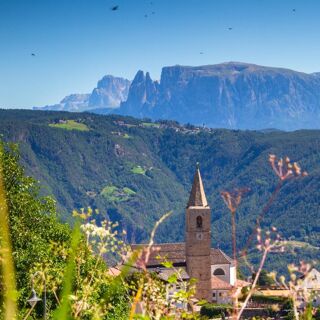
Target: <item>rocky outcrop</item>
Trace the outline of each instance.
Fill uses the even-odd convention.
[[[152,80],[149,73],[144,74],[144,71],[139,70],[133,80],[131,84],[129,92],[127,101],[122,103],[120,109],[122,114],[131,115],[142,117],[152,112],[152,109],[157,101],[159,89],[159,85],[158,82]]]
[[[126,100],[128,95],[130,85],[130,81],[126,79],[118,77],[114,77],[110,75],[106,75],[98,83],[96,88],[92,92],[90,96],[88,104],[89,108],[116,108],[120,106],[120,103]]]

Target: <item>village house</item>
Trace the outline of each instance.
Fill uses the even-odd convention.
[[[314,268],[313,269],[309,271],[306,275],[301,277],[299,283],[298,287],[299,297],[298,299],[299,307],[305,307],[308,302],[311,302],[314,307],[316,307],[320,306],[320,272]]]

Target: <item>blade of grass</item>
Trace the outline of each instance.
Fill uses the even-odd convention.
[[[77,249],[81,238],[80,225],[78,221],[74,227],[72,235],[71,243],[70,254],[66,268],[64,277],[62,294],[60,299],[61,303],[57,310],[54,314],[54,320],[64,320],[71,319],[71,308],[69,298],[72,292],[72,286],[75,275],[75,258],[77,253]]]
[[[12,256],[12,251],[10,235],[9,226],[9,220],[8,209],[6,201],[5,189],[4,184],[3,177],[2,164],[0,160],[0,240],[1,252],[2,264],[1,262],[3,280],[4,292],[4,319],[9,320],[16,319],[17,310],[16,305],[16,300],[17,294],[15,284],[15,277],[14,266]],[[0,145],[0,159],[2,159],[2,155],[3,151]]]

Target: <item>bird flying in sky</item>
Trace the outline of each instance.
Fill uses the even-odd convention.
[[[112,9],[110,10],[115,11],[119,9],[119,7],[120,6],[116,5],[110,8]]]

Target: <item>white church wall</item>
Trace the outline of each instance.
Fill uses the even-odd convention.
[[[231,268],[230,266],[230,283],[233,287],[235,285],[236,279],[236,269],[233,265]]]
[[[216,265],[211,265],[211,275],[214,275],[214,272],[218,269],[222,269],[223,270],[225,274],[223,275],[215,275],[216,276],[220,279],[228,283],[230,283],[230,265],[228,264],[214,264]]]
[[[232,302],[232,297],[231,299],[230,291],[228,290],[213,290],[212,293],[212,302],[219,304],[227,304]]]

